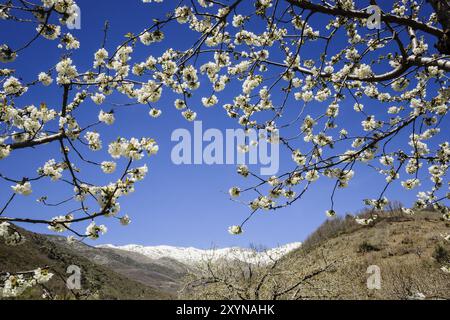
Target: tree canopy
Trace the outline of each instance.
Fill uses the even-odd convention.
[[[36,163],[36,175],[24,177],[11,176],[6,167],[0,167],[0,178],[11,185],[1,193],[10,195],[0,209],[0,235],[8,244],[17,245],[24,240],[13,223],[45,224],[54,232],[71,232],[75,237],[96,239],[108,229],[95,221],[100,217],[110,217],[127,226],[131,218],[121,214],[119,199],[134,192],[135,186],[148,172],[143,156],[156,156],[159,143],[150,137],[122,138],[106,142],[99,133],[101,126],[115,126],[114,111],[102,111],[94,118],[83,117],[79,111],[91,104],[104,105],[113,93],[123,94],[133,104],[149,105],[149,117],[158,118],[167,106],[176,108],[187,121],[196,121],[198,108],[223,106],[225,117],[233,118],[244,130],[257,129],[266,130],[265,139],[286,149],[293,156],[282,160],[286,170],[273,177],[261,176],[241,164],[237,171],[250,186],[230,188],[230,197],[250,207],[248,218],[228,230],[239,235],[256,212],[281,209],[301,200],[318,179],[327,178],[334,187],[329,197],[330,204],[329,217],[335,216],[334,199],[357,176],[360,168],[367,167],[385,177],[386,183],[380,186],[380,192],[364,202],[373,209],[372,217],[356,221],[367,226],[389,202],[386,194],[391,184],[400,184],[407,190],[417,190],[417,200],[412,208],[402,208],[406,214],[431,206],[450,221],[450,215],[446,202],[450,197],[446,179],[450,158],[448,107],[449,103],[448,73],[450,69],[450,2],[437,0],[421,1],[402,0],[389,2],[341,0],[320,1],[316,0],[182,0],[178,1],[142,0],[150,6],[165,6],[168,15],[153,18],[145,30],[130,30],[122,44],[108,41],[109,28],[106,23],[101,45],[88,63],[91,68],[83,68],[70,56],[74,50],[83,50],[70,28],[76,23],[81,4],[71,0],[46,0],[38,1],[6,0],[0,2],[0,24],[25,24],[35,31],[35,37],[20,39],[23,45],[18,47],[0,42],[0,160],[22,155],[27,149],[31,157],[42,145],[55,144],[58,150],[44,163]],[[43,208],[77,203],[76,207],[50,220],[40,218],[38,212],[30,212],[27,217],[15,217],[7,214],[15,202],[33,193],[33,184],[44,181],[55,182],[72,192],[66,199],[54,199],[49,195],[38,199]],[[66,50],[60,60],[33,78],[22,77],[22,71],[7,68],[38,41],[55,41],[55,50]],[[26,105],[21,100],[31,90],[54,90],[54,94],[61,94],[61,104],[57,106],[42,104]],[[165,36],[165,29],[174,24],[186,29],[192,36],[190,47],[181,47],[175,40]],[[4,284],[11,296],[28,286],[48,277],[37,271],[32,277],[20,276],[21,285]],[[114,181],[104,185],[82,173],[84,165],[96,167]],[[146,48],[156,45],[165,47],[163,55],[152,56]],[[90,155],[106,149],[108,156],[101,162],[92,160]],[[190,102],[195,95],[201,95],[203,107]],[[240,151],[247,152],[255,141],[247,141]],[[221,93],[232,91],[233,99],[221,99]],[[81,221],[90,223],[85,231],[76,227]]]

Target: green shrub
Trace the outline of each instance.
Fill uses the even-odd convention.
[[[367,242],[368,241],[365,241],[361,244],[360,244],[358,252],[360,253],[364,253],[375,252],[382,250],[380,248]]]
[[[438,245],[435,250],[433,254],[433,258],[439,263],[441,264],[445,264],[450,263],[450,252],[445,248],[441,245]]]

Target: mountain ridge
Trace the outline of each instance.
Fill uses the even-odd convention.
[[[291,252],[300,248],[302,243],[296,242],[274,248],[260,251],[249,248],[234,247],[224,248],[200,249],[192,247],[158,246],[148,246],[132,244],[121,246],[116,246],[111,244],[99,245],[95,248],[115,250],[138,253],[155,260],[166,258],[172,259],[185,264],[194,265],[203,261],[212,259],[213,261],[222,260],[237,260],[258,263],[266,263],[273,259],[278,259]]]

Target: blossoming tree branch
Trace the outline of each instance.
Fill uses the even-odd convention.
[[[293,157],[284,161],[286,171],[272,177],[259,176],[243,164],[238,167],[238,174],[246,178],[245,187],[231,187],[231,198],[250,207],[249,215],[244,222],[228,229],[233,235],[242,233],[245,225],[259,211],[280,209],[299,201],[320,177],[331,181],[329,217],[336,215],[334,204],[340,188],[345,188],[363,166],[385,177],[386,184],[380,185],[380,193],[364,201],[374,209],[371,218],[356,220],[362,224],[370,224],[389,201],[386,196],[390,186],[396,182],[408,190],[416,189],[418,197],[412,208],[404,208],[405,213],[413,215],[415,210],[432,207],[450,220],[450,213],[445,203],[450,197],[446,181],[450,152],[447,115],[449,103],[448,74],[450,70],[450,1],[429,0],[421,2],[402,0],[389,2],[341,0],[182,0],[176,1],[142,0],[150,6],[163,6],[168,14],[162,17],[155,17],[145,30],[130,30],[122,44],[108,41],[108,27],[98,34],[100,44],[87,70],[78,66],[82,63],[71,58],[73,52],[83,48],[67,26],[74,23],[80,10],[74,0],[46,0],[38,1],[6,0],[0,2],[0,23],[24,24],[35,31],[32,38],[21,37],[22,45],[16,46],[0,41],[0,159],[19,157],[28,151],[31,157],[45,146],[54,145],[54,152],[45,163],[35,163],[35,175],[25,177],[11,174],[5,166],[0,166],[0,178],[9,185],[0,192],[9,195],[0,209],[0,237],[9,245],[19,245],[26,240],[15,227],[15,223],[41,224],[56,232],[69,232],[78,239],[96,239],[107,231],[107,226],[95,222],[101,217],[109,217],[126,226],[132,219],[120,212],[120,198],[134,192],[136,184],[146,176],[148,169],[143,157],[157,155],[158,143],[150,137],[117,138],[106,142],[99,133],[102,126],[115,126],[115,112],[107,110],[108,98],[114,93],[124,94],[131,103],[148,106],[149,120],[160,117],[166,107],[174,107],[188,121],[196,120],[199,108],[224,107],[224,117],[230,117],[245,130],[256,129],[267,131],[266,140],[284,146]],[[53,41],[55,50],[64,50],[62,57],[49,68],[32,77],[22,75],[24,71],[8,68],[8,64],[19,61],[23,52],[41,41]],[[38,212],[29,212],[27,217],[10,215],[11,208],[24,197],[34,196],[34,184],[41,185],[46,182],[68,189],[68,198],[55,199],[49,194],[37,199],[43,207],[61,207],[62,215],[46,221]],[[0,286],[5,296],[18,295],[27,288],[48,281],[52,276],[48,270],[39,269],[14,275],[8,273],[0,274]],[[24,104],[24,99],[30,90],[50,91],[61,96],[60,105]],[[174,39],[165,38],[165,29],[176,23],[192,36],[191,46],[182,48]],[[82,171],[85,166],[90,166],[111,177],[111,183],[103,185]],[[93,105],[106,106],[92,119],[80,116],[80,111]],[[155,56],[149,54],[156,43],[166,49],[163,54]],[[108,151],[104,161],[91,160],[104,149]],[[254,146],[254,141],[248,141],[248,145],[238,148],[244,153]],[[229,86],[242,88],[229,99]],[[179,96],[171,102],[164,98],[166,92]],[[202,97],[203,107],[193,103],[192,97]],[[422,179],[431,180],[431,188],[423,188]],[[137,53],[146,53],[146,59],[136,59]],[[88,224],[85,230],[78,228],[84,223]]]

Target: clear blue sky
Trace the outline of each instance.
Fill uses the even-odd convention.
[[[121,200],[122,213],[128,213],[134,222],[128,227],[122,227],[112,220],[99,219],[109,227],[109,231],[98,243],[127,244],[193,246],[201,248],[256,244],[270,247],[291,242],[301,241],[326,219],[325,211],[330,208],[329,196],[334,184],[331,180],[321,179],[301,201],[282,211],[260,213],[246,226],[245,233],[238,237],[229,235],[227,231],[228,226],[240,223],[249,213],[249,209],[228,200],[227,191],[233,185],[246,186],[246,182],[235,174],[235,166],[174,166],[169,156],[174,145],[170,139],[173,130],[180,128],[192,129],[192,124],[186,122],[174,108],[171,95],[166,95],[156,106],[164,110],[161,119],[154,120],[148,117],[148,106],[135,106],[116,110],[117,124],[101,133],[109,140],[119,135],[130,137],[151,136],[159,142],[160,150],[158,156],[146,160],[150,170],[147,179],[137,185],[136,193]],[[102,44],[104,20],[110,21],[110,27],[107,46],[110,50],[118,45],[126,32],[140,32],[155,17],[161,17],[167,10],[164,4],[144,4],[139,0],[116,1],[106,0],[77,0],[82,9],[82,29],[72,31],[81,42],[81,49],[74,53],[73,58],[80,71],[91,65],[93,54]],[[336,210],[341,214],[355,212],[363,207],[362,199],[378,197],[384,178],[373,172],[360,167],[349,188],[339,191],[336,201]],[[23,53],[12,67],[20,71],[26,82],[58,62],[63,51],[55,48],[57,43],[41,40]],[[19,151],[20,158],[16,155],[0,162],[0,172],[12,172],[19,177],[34,171],[49,158],[59,157],[56,146],[42,146],[32,154],[28,151]],[[45,192],[36,185],[32,196],[15,201],[7,215],[14,216],[51,217],[65,212],[38,206],[35,201],[39,197],[48,193],[56,200],[64,197],[60,185],[46,182],[45,187],[49,192]],[[222,108],[218,106],[212,109],[196,108],[205,128],[237,128],[236,123],[226,117]],[[61,89],[53,86],[49,89],[33,88],[20,102],[38,104],[44,101],[51,107],[57,108],[61,100]],[[15,25],[15,27],[0,28],[0,38],[13,46],[23,44],[23,34],[29,33],[25,27]],[[192,40],[176,26],[166,30],[166,39],[175,43],[177,48],[186,49]],[[405,192],[396,184],[388,191],[389,198],[399,200],[409,206],[415,198],[415,192]],[[81,117],[96,116],[100,108],[89,101],[83,107]],[[137,54],[144,59],[146,54],[158,55],[158,46],[141,47]],[[119,95],[113,95],[102,108],[108,110],[108,103],[125,103],[130,101]],[[1,200],[7,199],[10,193],[3,193],[9,185],[1,182]],[[229,100],[233,92],[228,91],[220,95],[221,101]],[[43,226],[31,226],[32,230],[46,232]],[[86,172],[91,176],[100,175],[97,169]],[[318,57],[319,53],[310,48],[308,54]],[[345,103],[341,106],[352,109],[353,102]],[[442,137],[448,137],[449,130],[445,129]],[[291,161],[285,153],[282,161]],[[373,110],[387,106],[373,105]],[[353,117],[341,121],[352,123]],[[103,177],[99,177],[101,182],[106,182]],[[358,117],[355,124],[361,123]],[[449,126],[448,118],[444,125]],[[201,97],[201,90],[196,96]]]

